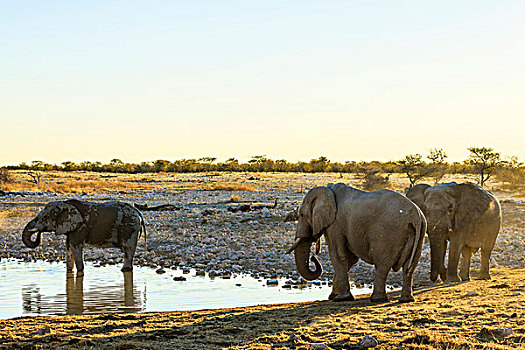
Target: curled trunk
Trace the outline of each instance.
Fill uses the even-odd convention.
[[[36,232],[33,229],[33,223],[31,220],[31,222],[27,224],[23,231],[22,236],[22,240],[25,245],[30,248],[35,248],[40,244],[41,240],[41,233],[39,230],[35,239],[36,240],[31,240],[32,235]]]
[[[304,279],[309,280],[314,280],[318,278],[322,273],[322,267],[319,261],[315,255],[311,259],[315,266],[315,270],[311,270],[309,264],[310,249],[311,243],[308,239],[303,239],[298,245],[295,249],[294,252],[296,266],[300,274]]]

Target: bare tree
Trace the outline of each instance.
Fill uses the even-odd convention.
[[[41,181],[41,176],[42,176],[41,172],[37,171],[31,171],[27,173],[31,178],[32,179],[28,181],[32,183],[39,185]]]
[[[498,167],[501,163],[501,156],[499,152],[494,152],[494,148],[480,147],[470,147],[468,149],[470,153],[469,157],[464,163],[471,165],[479,176],[478,184],[482,187],[484,187],[485,183],[490,179],[495,172]]]

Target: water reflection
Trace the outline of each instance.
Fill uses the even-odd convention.
[[[282,288],[285,280],[279,280],[276,286],[267,286],[264,280],[258,280],[244,275],[234,275],[230,279],[212,278],[205,276],[196,276],[195,269],[185,274],[180,270],[169,270],[159,276],[154,269],[143,267],[135,267],[133,272],[123,274],[118,266],[96,266],[92,263],[86,263],[84,278],[66,274],[66,268],[63,263],[29,262],[1,259],[0,264],[0,319],[28,315],[51,315],[154,311],[192,310],[236,307],[265,304],[307,301],[325,299],[330,293],[330,287],[326,285],[312,285],[304,289],[294,288]],[[354,295],[372,292],[368,289],[353,290]],[[173,281],[184,276],[186,281]]]
[[[72,273],[67,274],[65,280],[65,293],[59,293],[55,295],[43,295],[37,285],[31,284],[22,288],[22,306],[25,313],[36,314],[63,314],[74,315],[98,313],[111,312],[138,312],[144,310],[144,304],[141,298],[141,293],[136,289],[133,279],[133,272],[127,272],[122,274],[122,284],[103,286],[94,286],[85,290],[83,276],[76,276]]]

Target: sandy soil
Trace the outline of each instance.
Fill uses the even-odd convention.
[[[492,281],[475,280],[463,283],[422,287],[415,292],[416,302],[405,304],[396,303],[397,293],[390,293],[391,302],[379,304],[370,303],[366,296],[359,297],[357,301],[338,303],[324,301],[305,303],[258,306],[243,308],[182,312],[127,314],[106,314],[91,316],[27,317],[0,321],[0,349],[218,349],[223,348],[246,349],[355,349],[364,348],[360,343],[367,336],[375,338],[378,349],[498,349],[525,348],[525,269],[500,269],[494,270]]]

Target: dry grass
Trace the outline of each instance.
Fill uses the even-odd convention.
[[[162,349],[217,349],[224,348],[247,349],[359,349],[358,343],[366,334],[378,339],[380,349],[500,349],[521,348],[525,347],[525,269],[494,269],[492,281],[475,280],[470,282],[426,287],[415,291],[416,302],[404,304],[397,303],[398,291],[390,294],[392,301],[378,304],[370,303],[365,295],[352,302],[335,303],[326,301],[304,303],[272,305],[230,309],[136,314],[109,314],[85,316],[36,317],[0,320],[0,348],[9,349],[23,344],[25,348],[45,348]],[[512,335],[503,335],[498,333],[497,328],[512,328]],[[41,335],[34,334],[39,330],[47,327],[51,330],[51,334]],[[476,291],[478,295],[468,296],[467,291]]]
[[[14,208],[2,210],[0,212],[0,219],[14,218],[29,217],[35,216],[38,212],[38,207],[16,207]]]
[[[242,202],[245,200],[241,197],[236,195],[232,195],[230,198],[230,202]]]
[[[234,191],[250,191],[255,192],[260,190],[252,186],[240,183],[215,183],[211,184],[200,184],[193,187],[197,189],[208,190],[213,190]]]
[[[99,193],[140,189],[146,189],[154,186],[149,183],[143,183],[139,181],[128,181],[125,175],[121,176],[117,175],[106,175],[87,173],[69,173],[55,172],[43,173],[40,184],[31,183],[25,172],[14,172],[15,178],[13,182],[1,185],[1,189],[5,191],[35,191],[52,192],[64,194],[71,193]]]

